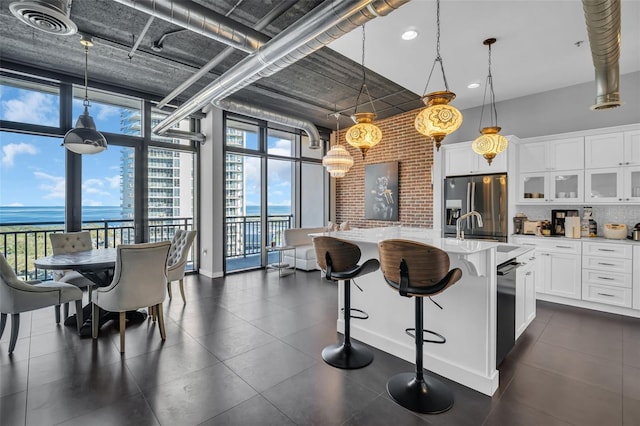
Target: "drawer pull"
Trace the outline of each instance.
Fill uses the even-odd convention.
[[[614,280],[614,278],[606,277],[599,276],[598,278],[600,279],[607,280]]]
[[[615,252],[615,250],[613,249],[605,249],[599,248],[598,251],[609,252]]]
[[[597,293],[598,295],[610,297],[615,297],[614,295],[603,293]]]
[[[617,266],[614,264],[602,262],[598,262],[598,265],[611,266]]]
[[[570,246],[556,245],[557,248],[562,248],[571,249],[574,248]]]

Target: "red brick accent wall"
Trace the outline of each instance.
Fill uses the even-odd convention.
[[[332,180],[336,180],[336,220],[338,224],[348,220],[351,227],[364,228],[399,225],[429,228],[433,227],[433,195],[431,177],[431,171],[433,163],[433,143],[414,129],[414,121],[418,109],[374,122],[383,132],[383,139],[378,145],[369,150],[364,161],[359,150],[348,144],[344,137],[345,131],[340,130],[340,143],[345,146],[354,159],[354,164],[345,177]],[[364,164],[384,163],[398,160],[399,184],[399,222],[364,219]]]

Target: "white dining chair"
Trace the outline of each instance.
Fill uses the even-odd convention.
[[[89,231],[82,231],[80,232],[56,233],[49,234],[52,248],[54,255],[93,250],[93,243]],[[53,270],[53,277],[55,281],[68,283],[80,288],[88,288],[89,300],[91,300],[91,293],[92,289],[95,284],[89,279],[78,272],[73,270]],[[69,309],[68,303],[64,303],[64,318],[67,318]],[[59,306],[56,309],[56,319],[59,323],[60,311]]]
[[[186,304],[184,289],[184,282],[185,269],[188,259],[190,250],[196,235],[198,231],[189,231],[178,229],[175,233],[171,245],[169,255],[167,272],[168,276],[167,288],[170,300],[172,297],[171,283],[174,281],[179,281],[179,286],[183,302]]]
[[[113,278],[109,286],[95,288],[92,294],[93,307],[92,312],[92,335],[94,339],[98,337],[99,321],[99,308],[112,312],[119,312],[120,352],[124,354],[125,346],[125,336],[126,312],[146,307],[152,307],[157,314],[160,334],[163,342],[166,338],[162,305],[166,295],[165,286],[167,282],[167,259],[171,244],[168,240],[163,242],[126,245],[118,245],[117,250],[117,255]]]
[[[83,319],[82,308],[82,290],[70,284],[52,281],[42,282],[27,282],[18,279],[13,269],[4,256],[0,252],[0,337],[2,336],[7,320],[7,315],[11,313],[12,319],[11,334],[9,346],[9,353],[13,353],[17,340],[20,322],[20,313],[52,306],[58,306],[63,303],[75,301],[77,314],[77,329],[79,334]]]

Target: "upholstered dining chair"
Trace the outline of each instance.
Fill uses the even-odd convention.
[[[162,341],[166,339],[162,305],[166,295],[165,287],[167,280],[167,261],[171,243],[168,241],[153,243],[147,243],[117,246],[117,255],[113,278],[109,286],[95,288],[92,294],[92,337],[97,339],[99,324],[99,308],[112,312],[119,312],[120,352],[124,354],[125,346],[125,334],[126,312],[151,306],[158,317],[159,329]]]
[[[20,322],[20,313],[52,306],[58,306],[63,303],[75,301],[78,320],[77,328],[79,333],[82,322],[82,290],[70,284],[52,281],[42,282],[27,282],[18,279],[13,269],[2,254],[0,254],[0,337],[2,336],[7,320],[7,315],[12,314],[11,334],[8,353],[12,353],[16,345]]]
[[[178,229],[175,233],[172,241],[167,264],[168,264],[167,273],[168,277],[167,288],[170,300],[172,297],[171,282],[179,280],[179,286],[183,302],[186,303],[183,280],[184,282],[185,268],[187,263],[190,250],[196,235],[198,231],[189,231]]]
[[[91,250],[93,249],[93,243],[89,231],[83,231],[79,232],[55,233],[49,235],[54,255],[61,254],[72,253]],[[83,275],[76,271],[70,270],[56,270],[52,272],[55,281],[68,283],[80,288],[88,288],[89,300],[91,300],[91,293],[94,283]],[[68,315],[68,303],[64,303],[64,318],[66,319]],[[59,306],[56,309],[56,320],[59,322],[60,313]]]

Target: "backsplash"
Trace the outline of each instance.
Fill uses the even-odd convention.
[[[640,205],[627,206],[623,205],[591,205],[594,219],[597,223],[598,227],[598,236],[603,236],[603,225],[606,223],[613,223],[626,224],[630,233],[636,223],[640,223]],[[543,206],[523,205],[518,205],[516,211],[524,213],[529,220],[551,220],[552,215],[551,211],[557,209],[571,209],[578,210],[581,218],[583,213],[583,206],[571,205],[554,205],[553,206],[541,205]]]

